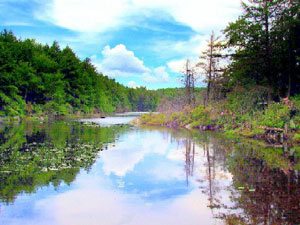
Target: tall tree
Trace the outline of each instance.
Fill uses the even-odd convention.
[[[195,105],[195,91],[196,73],[196,67],[192,65],[192,64],[188,58],[185,62],[184,69],[182,72],[183,74],[182,82],[183,82],[185,88],[186,96],[185,94],[186,100],[186,104],[193,106]]]
[[[269,101],[273,97],[284,95],[290,96],[292,89],[294,94],[300,91],[295,89],[297,82],[292,82],[293,79],[297,80],[299,76],[297,61],[297,57],[299,45],[299,0],[251,0],[248,4],[242,3],[244,12],[237,21],[229,24],[224,31],[228,40],[227,45],[235,48],[236,52],[233,56],[233,63],[230,65],[231,77],[234,81],[246,85],[261,85],[267,87],[269,91]]]
[[[205,106],[209,103],[211,96],[211,92],[213,92],[213,99],[216,99],[217,95],[217,82],[220,78],[223,71],[219,65],[220,58],[222,57],[221,50],[222,44],[218,35],[217,38],[212,30],[210,37],[210,39],[206,42],[208,42],[206,50],[202,52],[202,55],[198,58],[200,58],[200,62],[196,65],[199,67],[203,70],[206,78],[205,81],[207,84],[207,89],[206,96],[204,100],[204,106],[207,107]]]

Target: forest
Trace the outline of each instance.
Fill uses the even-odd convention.
[[[184,74],[185,96],[185,102],[191,103],[172,113],[165,113],[160,115],[146,116],[142,117],[142,123],[154,125],[177,127],[188,127],[202,129],[222,130],[233,136],[241,133],[245,136],[259,138],[266,138],[266,133],[275,133],[276,139],[289,138],[287,133],[292,133],[291,138],[300,143],[300,136],[299,132],[300,126],[300,2],[296,0],[253,0],[241,2],[243,12],[236,21],[229,23],[223,30],[223,37],[216,36],[213,31],[207,43],[206,49],[199,55],[199,62],[193,66],[188,59],[186,63],[186,70]],[[202,100],[200,104],[193,100],[195,95],[193,91],[196,77],[199,72],[205,77],[206,89],[201,92]],[[283,131],[286,136],[282,136]]]
[[[61,49],[57,42],[53,42],[52,46],[39,44],[34,40],[27,39],[25,40],[19,39],[10,31],[5,30],[0,33],[0,116],[18,116],[33,115],[38,116],[45,115],[96,114],[129,111],[151,111],[155,110],[158,102],[158,98],[154,92],[142,87],[134,89],[126,87],[98,72],[89,59],[80,60],[69,46]]]
[[[14,36],[13,32],[5,30],[0,33],[0,116],[48,115],[89,114],[96,114],[127,111],[161,111],[169,113],[183,111],[187,115],[191,116],[195,108],[197,109],[193,121],[200,119],[201,115],[205,118],[205,122],[196,122],[197,126],[201,123],[225,124],[231,127],[243,123],[252,127],[257,125],[283,128],[287,125],[291,128],[299,128],[300,123],[300,4],[298,0],[253,0],[242,3],[243,12],[236,21],[229,23],[223,30],[223,37],[217,37],[213,31],[207,43],[207,49],[199,54],[199,62],[195,65],[191,65],[187,59],[186,70],[183,75],[183,88],[167,89],[152,91],[143,87],[134,89],[126,87],[98,72],[89,59],[80,60],[69,46],[61,49],[56,41],[51,46],[37,43],[33,39],[22,40]],[[206,88],[198,88],[194,78],[198,70],[206,78],[202,81],[207,84]]]
[[[192,65],[187,59],[186,70],[191,72],[185,74],[186,77],[198,73],[194,70],[200,68],[202,75],[206,76],[205,81],[207,85],[206,103],[210,101],[226,98],[227,94],[240,89],[244,89],[254,96],[259,92],[261,96],[260,101],[274,101],[278,102],[283,98],[294,96],[300,93],[300,4],[298,0],[249,0],[241,3],[243,14],[235,21],[230,23],[222,30],[223,36],[216,36],[214,32],[211,33],[206,49],[199,54],[199,61],[196,65]]]
[[[254,0],[247,4],[243,2],[242,7],[244,12],[237,21],[231,23],[223,30],[226,38],[226,48],[233,48],[237,50],[232,55],[232,63],[229,65],[227,74],[230,78],[230,83],[237,84],[247,87],[255,85],[264,88],[268,94],[269,99],[278,101],[281,98],[293,96],[300,93],[300,4],[298,0],[278,0],[274,1]]]

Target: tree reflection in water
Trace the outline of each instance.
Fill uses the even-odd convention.
[[[169,138],[184,147],[184,165],[186,184],[190,187],[196,183],[207,199],[207,205],[211,210],[212,215],[227,224],[300,224],[300,190],[299,186],[300,148],[274,148],[265,146],[258,142],[246,140],[229,140],[217,134],[193,132],[182,130],[160,130],[167,140]],[[23,123],[17,126],[6,126],[0,128],[0,201],[10,205],[20,193],[35,193],[39,188],[48,185],[59,187],[61,183],[71,184],[81,168],[88,170],[95,161],[98,152],[104,148],[105,143],[112,142],[122,133],[129,129],[125,127],[109,127],[101,128],[89,125],[59,121],[54,123],[39,124]]]
[[[195,143],[189,138],[188,137],[185,141],[185,162],[186,180],[186,184],[189,185],[189,176],[193,176],[194,165],[195,155]]]
[[[114,141],[118,135],[126,130],[127,126],[100,127],[93,125],[84,125],[76,123],[61,121],[54,121],[56,122],[44,123],[25,122],[18,124],[0,127],[0,142],[1,146],[0,155],[0,202],[7,204],[13,203],[17,196],[22,193],[33,193],[43,186],[53,185],[56,189],[62,182],[68,185],[74,181],[81,168],[89,170],[94,163],[99,151],[105,149],[105,144]]]
[[[248,143],[244,140],[239,140],[234,142],[212,136],[209,143],[203,142],[203,147],[207,154],[209,189],[208,195],[211,207],[216,208],[221,207],[225,209],[232,209],[225,213],[219,213],[216,217],[222,218],[228,224],[300,224],[300,196],[299,173],[299,154],[296,149],[288,150],[285,145],[281,148],[266,147],[259,142],[252,142]],[[219,202],[221,198],[216,198],[215,175],[214,171],[216,167],[215,159],[218,159],[218,164],[226,163],[226,169],[232,174],[232,184],[229,189],[231,194],[230,198],[234,206],[226,206],[226,204]],[[236,209],[241,209],[238,213]]]
[[[233,175],[233,180],[232,199],[236,204],[236,206],[243,209],[243,216],[239,215],[245,224],[300,224],[300,209],[299,205],[300,201],[300,194],[299,179],[298,172],[294,170],[290,170],[287,172],[280,168],[270,168],[263,160],[251,157],[236,155],[237,159],[239,159],[233,166],[232,164],[230,171]]]

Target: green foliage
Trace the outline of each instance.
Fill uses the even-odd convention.
[[[293,109],[295,113],[295,115],[293,115],[292,120],[293,120],[295,124],[295,128],[296,128],[300,129],[300,95],[298,95],[294,96],[291,100],[293,103]]]
[[[249,85],[259,85],[269,88],[269,97],[287,96],[299,93],[300,74],[299,59],[300,53],[299,49],[300,45],[299,28],[300,20],[299,13],[300,5],[299,1],[294,1],[278,0],[276,1],[249,1],[252,3],[242,3],[243,12],[237,20],[229,24],[224,30],[225,35],[227,39],[227,47],[234,47],[234,53],[232,56],[232,61],[227,72],[229,74],[231,86],[241,85],[245,87]]]
[[[187,114],[183,112],[173,112],[169,118],[168,121],[171,122],[177,122],[177,124],[181,127],[190,123],[191,121],[190,116]]]
[[[167,115],[162,113],[158,114],[150,114],[142,115],[140,118],[141,124],[154,125],[164,126],[167,121],[168,121],[167,119]]]
[[[266,94],[265,89],[260,88],[256,86],[250,88],[240,87],[239,86],[234,88],[232,92],[228,93],[226,105],[223,106],[231,112],[234,112],[237,119],[243,120],[242,116],[249,113],[252,113],[259,108],[259,106],[265,103],[266,99]]]
[[[64,104],[60,104],[54,101],[49,101],[44,105],[44,109],[46,113],[50,114],[65,115],[69,115],[72,111],[72,106],[66,103]]]
[[[298,133],[299,134],[295,134],[293,138],[293,141],[300,143],[300,134]]]
[[[266,130],[258,128],[255,128],[251,129],[244,129],[240,131],[240,134],[246,137],[253,137],[257,135],[262,135],[266,132],[264,131]]]
[[[211,118],[210,113],[211,115],[211,111],[210,108],[206,108],[204,109],[203,105],[200,105],[194,109],[190,116],[193,122],[191,125],[193,127],[197,127],[203,125],[209,125],[214,124],[214,122]]]
[[[289,107],[283,104],[275,103],[271,103],[266,109],[264,113],[264,116],[260,122],[261,125],[266,125],[264,126],[272,127],[283,128],[285,124],[289,122],[290,116],[290,111]]]
[[[292,121],[294,121],[295,125],[295,127],[290,127],[294,129],[295,128],[296,128],[300,129],[300,115],[297,115],[293,117]]]
[[[113,142],[118,135],[129,128],[125,126],[121,127],[104,127],[84,125],[77,122],[73,123],[62,121],[56,121],[53,123],[47,123],[25,122],[8,126],[1,126],[0,131],[0,172],[1,176],[0,183],[0,198],[1,202],[9,204],[14,202],[15,198],[20,194],[24,192],[29,193],[35,192],[41,187],[50,185],[57,187],[63,182],[68,185],[74,181],[81,168],[88,171],[94,163],[98,154],[103,148],[105,143]]]
[[[3,110],[1,115],[10,116],[24,115],[25,113],[25,102],[22,98],[22,97],[16,94],[17,91],[15,87],[12,86],[9,95],[7,95],[0,90],[0,101],[1,105],[0,108],[4,109]]]
[[[295,95],[295,96],[291,98],[291,100],[293,103],[293,105],[294,109],[298,111],[299,113],[300,111],[300,95]]]
[[[154,111],[158,103],[158,97],[154,92],[142,87],[136,89],[128,88],[105,76],[97,72],[90,59],[80,60],[69,46],[61,50],[59,45],[56,41],[51,46],[38,44],[33,40],[25,40],[17,39],[12,32],[4,30],[0,35],[0,114],[7,116],[23,116],[27,114],[39,116],[43,113],[61,115],[65,115],[78,111],[89,114],[94,112],[109,113],[116,111]]]

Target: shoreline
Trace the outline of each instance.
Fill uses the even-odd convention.
[[[263,126],[258,126],[254,128],[245,124],[236,125],[233,129],[225,130],[226,124],[221,125],[211,124],[201,125],[195,126],[191,125],[196,121],[190,121],[186,124],[180,124],[175,120],[169,120],[173,118],[170,116],[167,122],[156,120],[151,117],[146,118],[142,116],[137,118],[131,122],[132,125],[141,126],[141,125],[157,127],[163,127],[167,128],[178,129],[197,130],[201,132],[207,132],[205,131],[214,132],[218,132],[223,133],[226,137],[234,139],[241,137],[250,139],[254,140],[263,141],[267,144],[273,146],[282,146],[287,143],[287,144],[292,146],[296,145],[300,145],[300,136],[297,129],[289,129],[285,130],[280,128]]]

